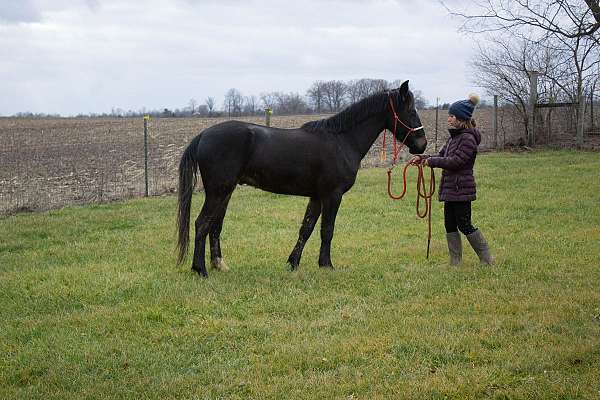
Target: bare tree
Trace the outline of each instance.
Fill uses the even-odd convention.
[[[241,92],[235,88],[231,88],[226,92],[224,100],[224,110],[228,112],[228,117],[235,116],[240,116],[242,112],[244,98]]]
[[[354,80],[347,82],[347,97],[350,103],[354,103],[373,94],[380,92],[389,88],[390,84],[386,80],[380,79],[366,79],[362,79]]]
[[[373,94],[395,87],[390,84],[392,83],[382,79],[370,79],[370,88],[369,90],[371,94]],[[399,82],[396,87],[397,88],[401,87],[402,82]]]
[[[513,105],[520,115],[525,127],[524,137],[527,137],[529,116],[528,112],[529,82],[527,59],[529,53],[528,42],[521,42],[516,45],[512,42],[507,43],[501,40],[497,40],[492,44],[488,43],[484,46],[479,46],[476,55],[470,64],[474,71],[473,76],[474,83],[485,90],[489,95],[498,95],[507,102]]]
[[[255,115],[257,111],[258,104],[258,100],[256,96],[255,95],[251,95],[246,97],[244,103],[244,108],[243,110],[245,115]]]
[[[367,97],[366,83],[367,79],[360,79],[356,80],[352,80],[347,83],[347,98],[350,103],[354,103],[366,97]]]
[[[593,79],[594,68],[600,61],[600,57],[594,57],[600,44],[600,2],[596,0],[587,0],[583,2],[574,0],[478,0],[469,3],[469,7],[475,12],[450,11],[452,15],[458,16],[464,19],[462,30],[475,33],[492,32],[509,35],[544,47],[550,51],[564,54],[572,65],[566,67],[574,72],[574,82],[560,82],[561,87],[574,86],[575,90],[574,97],[578,103],[577,132],[576,136],[578,146],[583,145],[583,135],[585,104],[584,88],[588,80]],[[558,84],[559,79],[551,75],[546,75]]]
[[[312,85],[307,92],[307,97],[312,105],[315,112],[322,113],[324,107],[325,99],[324,101],[325,93],[325,88],[324,90],[325,82],[323,81],[315,81]]]
[[[191,98],[188,103],[190,110],[191,110],[190,115],[193,115],[196,110],[197,102],[194,98]]]
[[[208,109],[208,112],[209,116],[212,115],[215,105],[215,99],[212,97],[207,97],[205,101],[205,103]]]
[[[427,101],[424,96],[421,90],[414,90],[413,93],[415,105],[416,109],[421,110],[426,108],[427,106]]]
[[[595,104],[600,98],[599,94],[600,88],[600,65],[596,66],[597,71],[595,75],[594,79],[590,80],[589,84],[589,88],[588,90],[590,98],[590,129],[595,131],[596,123],[595,116],[594,114]]]
[[[270,92],[266,93],[261,93],[260,98],[264,108],[268,108],[272,110],[274,109],[277,103],[277,93],[275,92]]]
[[[478,33],[500,31],[510,31],[514,34],[521,34],[525,32],[537,32],[542,36],[552,35],[570,39],[578,37],[594,37],[600,28],[600,2],[596,0],[584,0],[584,3],[576,0],[476,0],[469,2],[469,7],[473,12],[458,10],[453,11],[441,1],[451,14],[465,19],[461,30]]]
[[[290,93],[286,96],[286,100],[288,111],[289,109],[290,114],[302,114],[306,113],[309,109],[308,105],[304,97],[297,93]]]
[[[399,88],[401,86],[404,81],[399,79],[397,79],[392,81],[388,82],[389,88]]]
[[[343,81],[335,80],[324,82],[324,100],[327,107],[330,112],[336,112],[340,111],[345,104],[345,98],[348,88],[346,84]]]
[[[306,102],[303,97],[296,93],[291,93],[287,94],[279,92],[272,93],[276,99],[275,111],[281,115],[285,115],[302,114],[306,112],[308,107]]]
[[[283,115],[305,114],[309,109],[309,108],[305,99],[301,95],[297,93],[270,92],[261,94],[261,100],[265,107],[273,110],[276,114]]]

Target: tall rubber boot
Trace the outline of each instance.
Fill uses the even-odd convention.
[[[481,263],[487,265],[491,265],[493,261],[492,257],[489,250],[488,244],[485,238],[479,229],[474,232],[466,236],[471,246],[479,257]]]
[[[449,233],[446,233],[448,247],[450,259],[449,257],[449,264],[452,266],[456,266],[460,265],[462,257],[462,249],[461,236],[459,232],[453,232]]]

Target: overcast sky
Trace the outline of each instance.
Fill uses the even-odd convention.
[[[473,40],[456,32],[458,24],[436,0],[305,0],[299,1],[243,0],[0,0],[0,116],[24,111],[73,115],[79,113],[102,113],[118,107],[127,110],[185,108],[192,97],[202,104],[208,96],[215,97],[220,108],[225,92],[232,87],[238,89],[246,96],[275,91],[304,93],[315,80],[372,78],[410,80],[411,89],[419,89],[432,104],[438,96],[443,103],[465,98],[469,92],[477,91],[469,80],[467,62],[473,51]]]

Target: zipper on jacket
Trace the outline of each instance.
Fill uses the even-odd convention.
[[[448,142],[443,156],[446,157],[447,157],[448,152],[450,147],[450,145],[453,139],[451,136]]]

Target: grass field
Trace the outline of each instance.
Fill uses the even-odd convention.
[[[463,267],[447,267],[441,204],[434,203],[432,257],[425,260],[426,223],[414,217],[414,199],[392,202],[385,194],[385,169],[361,170],[355,187],[345,196],[338,217],[332,252],[335,271],[318,269],[318,230],[307,245],[299,271],[289,272],[284,263],[294,244],[306,199],[278,196],[246,187],[237,189],[231,201],[222,236],[223,254],[232,271],[225,273],[210,271],[210,279],[200,279],[188,267],[174,267],[175,197],[171,196],[0,218],[0,295],[2,327],[0,331],[0,399],[306,399],[465,398],[600,399],[600,192],[597,187],[600,167],[599,153],[541,152],[526,154],[481,154],[476,169],[480,199],[474,203],[474,222],[487,235],[497,262],[494,267],[480,267],[472,251],[467,248]],[[194,195],[195,213],[200,208],[202,193]]]

